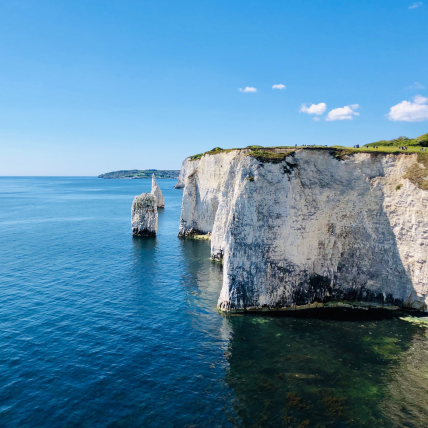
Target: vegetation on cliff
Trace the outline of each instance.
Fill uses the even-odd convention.
[[[273,150],[262,150],[258,149],[256,150],[251,150],[248,155],[262,162],[277,163],[281,162],[288,156],[292,155],[295,151],[291,149],[286,151],[280,151],[280,152]]]
[[[406,147],[413,146],[428,147],[428,133],[412,139],[404,136],[399,137],[395,139],[389,140],[382,140],[375,142],[367,144],[363,147],[375,147],[379,146],[386,147]]]
[[[222,153],[229,152],[233,150],[240,150],[238,149],[224,149],[220,147],[216,147],[208,151],[194,155],[189,158],[192,160],[196,160],[200,159],[205,155],[210,155]]]
[[[333,146],[322,145],[286,146],[279,146],[265,147],[258,145],[251,145],[244,148],[238,148],[224,149],[220,147],[216,147],[208,151],[191,156],[190,159],[195,160],[201,159],[204,155],[214,155],[229,152],[235,150],[241,150],[246,152],[248,156],[251,156],[263,162],[280,162],[297,150],[305,149],[306,150],[330,150],[334,156],[340,159],[347,155],[358,153],[383,153],[387,154],[410,153],[419,153],[422,155],[428,146],[428,133],[415,138],[400,137],[390,140],[383,140],[376,142],[367,144],[361,147]]]
[[[409,169],[406,174],[403,178],[410,180],[413,184],[420,188],[424,190],[428,190],[428,153],[418,153],[417,158],[417,163],[413,164]]]

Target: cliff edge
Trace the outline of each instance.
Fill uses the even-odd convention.
[[[212,259],[223,260],[223,285],[218,304],[219,309],[226,311],[286,310],[340,304],[399,307],[428,311],[428,161],[426,153],[390,153],[324,148],[295,148],[216,150],[184,160],[180,181],[184,187],[179,235],[210,234]]]

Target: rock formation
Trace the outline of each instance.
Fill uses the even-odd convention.
[[[178,178],[178,180],[175,186],[174,187],[175,189],[179,189],[184,188],[184,182],[186,174],[186,164],[190,162],[190,158],[186,158],[183,162],[182,165]]]
[[[162,191],[159,186],[156,179],[155,174],[152,174],[152,189],[151,193],[155,196],[158,209],[159,208],[164,208],[165,206],[165,199],[163,195]]]
[[[317,149],[277,150],[268,154],[241,148],[185,160],[180,176],[184,186],[180,235],[211,234],[211,257],[223,261],[223,286],[218,303],[219,308],[226,311],[294,309],[346,303],[412,308],[428,311],[428,191],[411,178],[412,171],[426,172],[417,154],[353,153],[332,149]]]
[[[135,197],[132,206],[132,231],[134,236],[151,237],[157,235],[158,225],[157,200],[153,193],[144,193]]]

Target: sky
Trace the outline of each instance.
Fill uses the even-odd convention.
[[[219,146],[225,148],[265,145],[323,144],[351,146],[404,135],[414,137],[428,132],[428,2],[400,0],[168,0],[0,0],[0,175],[92,175],[120,169],[178,169],[185,157]]]

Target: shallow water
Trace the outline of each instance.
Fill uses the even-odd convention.
[[[375,321],[342,321],[265,316],[222,316],[215,309],[221,282],[221,265],[209,261],[209,243],[202,241],[184,241],[177,238],[182,191],[173,189],[173,180],[159,180],[166,197],[167,207],[160,214],[159,235],[156,240],[134,239],[130,232],[130,209],[133,195],[149,190],[150,180],[104,180],[93,178],[0,178],[0,427],[408,427],[428,427],[428,330],[398,319]]]

